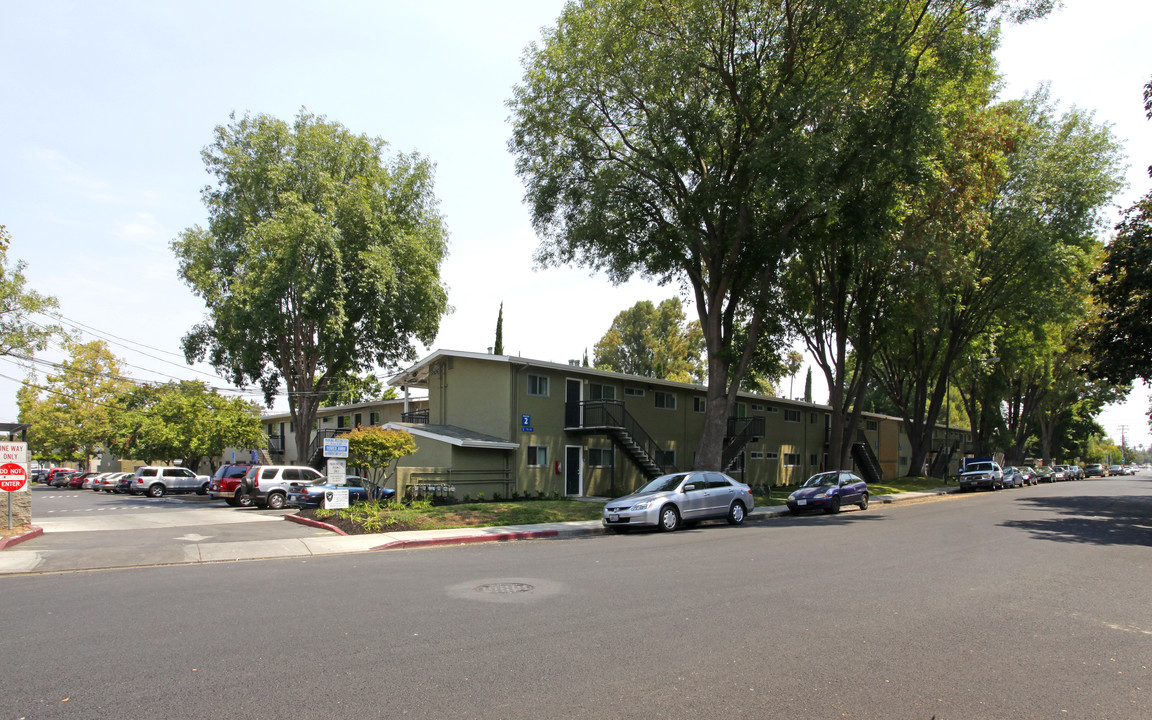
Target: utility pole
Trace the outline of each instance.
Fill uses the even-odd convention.
[[[1120,460],[1121,464],[1126,463],[1126,433],[1127,425],[1120,425],[1119,427],[1121,434],[1122,441],[1121,446],[1121,458]]]

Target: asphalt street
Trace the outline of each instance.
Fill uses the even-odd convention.
[[[0,652],[5,659],[0,718],[206,717],[623,718],[1152,718],[1152,613],[1147,598],[1152,552],[1152,483],[1146,475],[956,496],[924,502],[752,523],[738,528],[714,523],[670,534],[648,533],[287,559],[0,577]]]

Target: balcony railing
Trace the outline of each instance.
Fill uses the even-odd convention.
[[[429,424],[429,410],[426,409],[402,413],[401,417],[401,422],[416,424]]]
[[[270,435],[268,438],[268,452],[271,454],[283,454],[285,449],[285,439],[283,435]]]

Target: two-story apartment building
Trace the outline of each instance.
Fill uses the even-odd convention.
[[[439,350],[389,380],[407,394],[414,390],[426,392],[426,415],[381,424],[410,431],[417,439],[418,452],[399,461],[396,476],[398,489],[416,485],[450,486],[457,496],[502,496],[546,494],[610,496],[626,493],[659,473],[692,467],[706,407],[706,389],[701,386],[518,357]],[[790,400],[742,393],[729,424],[724,460],[726,472],[754,486],[793,485],[827,466],[827,431],[830,407]],[[863,475],[908,475],[909,443],[897,418],[868,414],[853,452]],[[967,431],[951,430],[954,441],[963,442]]]

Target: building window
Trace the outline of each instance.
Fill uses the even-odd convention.
[[[814,412],[810,414],[810,424],[816,424],[818,416],[818,414]]]
[[[909,465],[910,461],[910,458],[906,456],[901,456],[900,459],[900,463],[901,467],[905,467]]]
[[[654,391],[654,403],[656,408],[662,409],[675,410],[676,408],[676,396],[670,393],[659,391]]]
[[[878,421],[874,420],[866,420],[866,429],[869,431],[874,431],[878,430]]]
[[[339,415],[337,418],[337,429],[344,429],[348,427],[348,416],[343,415]]]
[[[657,450],[656,455],[656,463],[661,466],[674,466],[676,455],[675,450]]]
[[[380,412],[369,412],[369,421],[370,425],[375,426],[380,424]]]
[[[784,409],[784,422],[793,422],[797,423],[801,422],[801,413],[799,410],[789,409]]]
[[[527,465],[530,467],[546,467],[548,464],[548,450],[547,446],[527,446]]]
[[[611,448],[590,448],[588,451],[588,464],[590,467],[613,468],[614,452]]]
[[[589,385],[590,400],[616,400],[616,391],[615,386],[593,383]]]
[[[330,423],[332,419],[330,416],[327,416],[322,418],[322,422],[325,424]]]
[[[706,398],[695,396],[693,398],[693,408],[694,412],[699,413],[704,413],[706,408]]]
[[[641,388],[629,387],[625,387],[624,392],[625,397],[645,397],[645,390]]]
[[[549,378],[545,376],[529,374],[527,377],[528,384],[527,391],[528,396],[545,397],[549,397]]]
[[[817,463],[817,456],[814,452],[813,454],[810,454],[810,460],[809,465],[814,467]]]
[[[750,460],[755,461],[759,461],[764,460],[764,452],[760,451],[752,451],[748,454],[750,455]]]
[[[784,453],[784,466],[789,467],[799,467],[801,463],[801,455],[798,453]]]
[[[775,461],[779,459],[779,455],[777,452],[767,451],[764,454],[764,458],[767,460]]]
[[[779,413],[779,408],[775,406],[767,406],[765,409],[766,412],[771,413]]]
[[[358,413],[354,415],[353,427],[362,427],[362,414]]]

